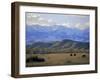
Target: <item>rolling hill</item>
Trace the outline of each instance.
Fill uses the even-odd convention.
[[[61,40],[63,41],[59,41],[45,42],[35,42],[30,45],[27,45],[27,51],[29,49],[32,51],[30,52],[38,51],[43,52],[41,51],[45,52],[43,51],[48,52],[88,52],[89,50],[89,42],[83,42],[68,40]]]

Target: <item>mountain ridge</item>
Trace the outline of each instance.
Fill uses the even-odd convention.
[[[28,48],[26,49],[35,49],[32,51],[36,50],[34,51],[42,51],[40,52],[44,51],[48,52],[52,51],[53,52],[58,52],[56,51],[61,52],[76,52],[74,51],[79,52],[84,52],[89,51],[89,42],[81,42],[69,40],[64,40],[60,41],[55,42],[57,41],[53,42],[46,43],[48,42],[44,43],[46,42],[36,42],[30,45],[25,46]]]
[[[41,42],[57,41],[62,41],[60,40],[68,39],[76,41],[87,42],[89,42],[89,29],[88,28],[84,30],[73,29],[67,28],[63,26],[59,26],[55,25],[57,26],[48,27],[42,26],[42,27],[38,25],[33,25],[35,26],[27,26],[26,29],[26,43],[29,43],[34,40],[36,42],[40,41]]]

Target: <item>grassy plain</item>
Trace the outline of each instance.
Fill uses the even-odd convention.
[[[36,56],[40,58],[42,58],[46,61],[42,62],[33,62],[35,61],[31,62],[26,62],[26,67],[30,67],[41,66],[54,66],[58,65],[56,66],[61,65],[71,65],[84,64],[89,64],[89,53],[50,53],[48,54],[28,54],[26,55],[26,59],[31,58]]]

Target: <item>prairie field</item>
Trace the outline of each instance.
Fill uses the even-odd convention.
[[[49,66],[64,65],[72,65],[85,64],[89,64],[89,53],[51,53],[47,54],[27,54],[26,56],[26,60],[32,58],[37,57],[45,60],[43,61],[38,62],[40,61],[33,61],[35,60],[28,62],[26,62],[26,67],[30,67],[43,66]]]

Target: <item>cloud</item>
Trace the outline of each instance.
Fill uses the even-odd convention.
[[[89,27],[89,22],[85,22],[87,23],[77,23],[75,26],[75,28],[82,30],[83,30]]]
[[[83,30],[87,28],[89,28],[89,22],[83,23],[78,22],[73,24],[67,22],[65,23],[57,24],[55,25],[60,25],[66,27],[66,28],[70,28],[74,29],[74,28],[78,29]]]
[[[70,28],[72,25],[71,24],[66,22],[67,23],[63,23],[62,26],[64,26],[68,28]]]
[[[26,22],[26,24],[29,25],[38,25],[45,26],[49,26],[54,24],[53,21],[54,20],[48,19],[48,20],[44,18],[37,14],[31,13],[27,13],[26,19],[27,17]]]
[[[60,26],[63,26],[67,28],[76,28],[77,29],[83,30],[89,27],[89,21],[82,22],[82,20],[85,20],[85,19],[87,16],[76,16],[76,15],[69,15],[69,18],[66,21],[61,21],[61,22],[56,20],[56,19],[53,19],[52,17],[46,18],[45,17],[41,16],[41,14],[36,14],[36,13],[28,13],[26,14],[26,23],[27,25],[40,25],[45,27],[54,27],[54,25],[60,25]],[[74,19],[79,19],[79,20],[76,21],[76,20],[71,19],[69,23],[69,19],[70,19],[70,17],[74,17]],[[56,29],[56,28],[53,28]],[[68,15],[67,16],[68,16]],[[67,18],[67,17],[66,17]],[[80,19],[79,18],[80,18]]]

